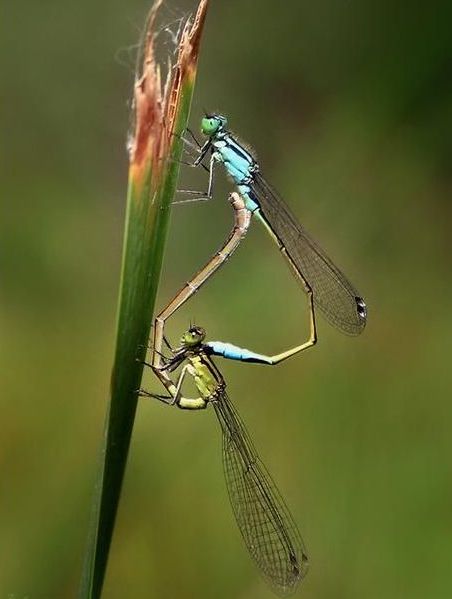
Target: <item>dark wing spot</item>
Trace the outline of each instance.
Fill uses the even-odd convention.
[[[361,297],[355,297],[355,301],[356,301],[358,315],[363,319],[365,320],[367,317],[367,307],[364,301]]]
[[[296,556],[292,554],[290,554],[290,560],[292,568],[292,571],[295,576],[298,577],[300,573],[300,570]]]

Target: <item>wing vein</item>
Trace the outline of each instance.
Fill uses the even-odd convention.
[[[301,279],[307,282],[312,291],[315,304],[332,324],[345,333],[352,335],[359,334],[365,327],[367,314],[365,303],[358,292],[342,272],[312,238],[294,216],[283,200],[259,173],[255,173],[253,180],[250,186],[260,207],[262,216],[266,221],[290,257]]]
[[[223,432],[223,462],[225,479],[232,508],[241,534],[249,552],[264,576],[277,592],[282,595],[291,594],[307,571],[308,563],[304,545],[297,527],[276,486],[255,450],[248,433],[235,408],[224,391],[212,402]]]

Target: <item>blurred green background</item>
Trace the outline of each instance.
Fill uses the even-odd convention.
[[[350,277],[369,303],[369,324],[361,338],[344,338],[320,319],[318,347],[276,369],[222,362],[232,397],[298,521],[311,558],[311,569],[297,596],[307,599],[445,599],[452,596],[451,340],[451,178],[449,169],[452,131],[450,3],[354,0],[339,2],[212,1],[204,37],[191,125],[196,129],[204,107],[229,114],[231,127],[257,150],[264,171],[304,223]],[[1,307],[2,432],[1,436],[0,597],[12,599],[64,599],[76,596],[106,408],[113,351],[127,177],[126,138],[136,42],[149,4],[145,2],[28,2],[9,4],[10,24],[4,29],[3,202],[0,237],[3,272]],[[105,588],[104,598],[264,598],[272,596],[249,560],[233,521],[222,476],[219,430],[213,412],[188,413],[143,400],[139,407]],[[301,340],[306,330],[305,303],[289,271],[261,228],[256,225],[230,263],[171,323],[171,338],[175,343],[191,318],[207,328],[209,338],[231,341],[259,351],[275,352]],[[219,173],[215,202],[174,207],[158,307],[163,305],[218,246],[231,225],[231,209],[224,200],[231,186]],[[173,29],[194,3],[174,0],[162,10],[162,21]],[[203,174],[184,173],[183,185],[202,186]],[[171,38],[163,29],[159,39],[164,46]],[[146,386],[158,389],[150,376]]]

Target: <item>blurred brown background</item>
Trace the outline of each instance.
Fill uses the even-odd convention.
[[[452,596],[451,340],[451,250],[450,163],[452,130],[450,2],[296,1],[213,0],[205,31],[192,120],[196,130],[204,107],[229,114],[231,127],[257,150],[263,169],[302,221],[350,277],[369,303],[369,326],[359,339],[343,337],[320,320],[318,348],[276,369],[222,362],[232,397],[298,521],[311,557],[311,570],[298,595],[307,599],[445,599]],[[149,4],[145,2],[52,2],[11,3],[4,33],[3,176],[1,331],[2,408],[0,522],[0,597],[12,599],[64,599],[76,596],[106,406],[113,351],[127,176],[126,135],[136,42]],[[219,430],[213,412],[187,413],[142,400],[138,413],[104,593],[104,598],[271,598],[243,547],[230,510],[222,477]],[[305,303],[285,264],[261,227],[255,226],[231,262],[171,323],[171,338],[174,343],[192,318],[207,328],[209,338],[231,341],[259,351],[276,352],[301,339],[306,327]],[[214,202],[174,207],[158,307],[162,306],[218,246],[231,225],[231,210],[225,201],[230,185],[220,172]],[[172,31],[194,3],[172,0],[161,14]],[[202,186],[203,175],[189,172],[180,185]],[[162,30],[160,42],[169,46],[170,36]],[[150,376],[147,387],[158,388]]]

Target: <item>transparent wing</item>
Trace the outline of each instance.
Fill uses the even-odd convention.
[[[271,227],[278,240],[285,248],[294,266],[303,279],[308,283],[312,290],[315,304],[330,322],[343,332],[353,335],[359,334],[365,327],[367,316],[366,304],[357,291],[340,270],[309,235],[294,216],[285,203],[260,174],[256,173],[250,186],[261,209],[262,215]]]
[[[264,576],[278,594],[285,595],[292,593],[307,571],[308,560],[299,531],[279,492],[266,469],[258,457],[243,423],[227,395],[225,391],[212,401],[223,432],[223,461],[225,478],[232,508],[240,531],[249,552]]]

